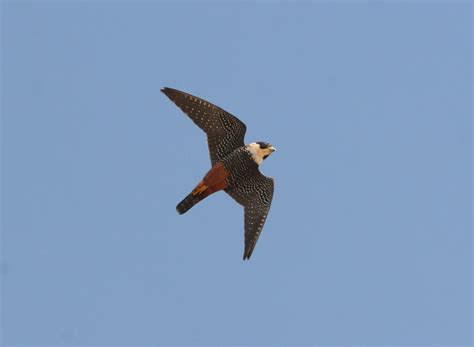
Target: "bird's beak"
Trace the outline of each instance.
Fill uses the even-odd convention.
[[[269,148],[272,152],[276,152],[276,148],[272,146],[269,147]]]

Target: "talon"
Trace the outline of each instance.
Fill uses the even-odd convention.
[[[194,196],[200,194],[208,188],[205,184],[201,185],[197,188],[193,190],[192,195]]]

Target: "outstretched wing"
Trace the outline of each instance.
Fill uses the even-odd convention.
[[[244,145],[244,138],[246,130],[246,125],[236,117],[207,101],[186,93],[170,88],[164,88],[160,90],[185,113],[190,117],[193,122],[207,134],[208,144],[212,165],[221,160],[235,149]]]
[[[274,183],[273,179],[265,176],[256,170],[254,174],[250,177],[246,183],[236,188],[225,190],[230,196],[240,204],[244,206],[245,214],[245,246],[243,258],[245,260],[250,258],[255,247],[264,225],[271,206],[274,188]]]

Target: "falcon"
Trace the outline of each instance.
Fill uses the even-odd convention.
[[[271,144],[260,141],[244,145],[244,138],[246,131],[246,125],[236,117],[212,103],[187,93],[170,88],[164,88],[160,90],[185,113],[200,128],[206,133],[211,162],[211,168],[197,185],[176,207],[178,213],[182,215],[199,202],[214,193],[223,190],[237,202],[244,207],[245,243],[243,257],[244,261],[250,259],[262,230],[271,206],[274,188],[274,180],[262,174],[259,169],[260,164],[276,150]]]

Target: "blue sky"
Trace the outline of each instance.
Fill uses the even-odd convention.
[[[224,5],[216,2],[2,2],[2,337],[4,345],[444,345],[472,345],[471,123],[472,111],[472,5],[469,1],[421,2],[235,2]],[[239,117],[248,125],[247,142],[261,140],[273,143],[279,150],[263,164],[262,171],[275,179],[275,195],[269,218],[250,262],[243,262],[243,211],[224,193],[215,194],[181,217],[175,212],[175,206],[195,185],[210,166],[204,134],[159,91],[163,85],[181,89],[213,102]]]

